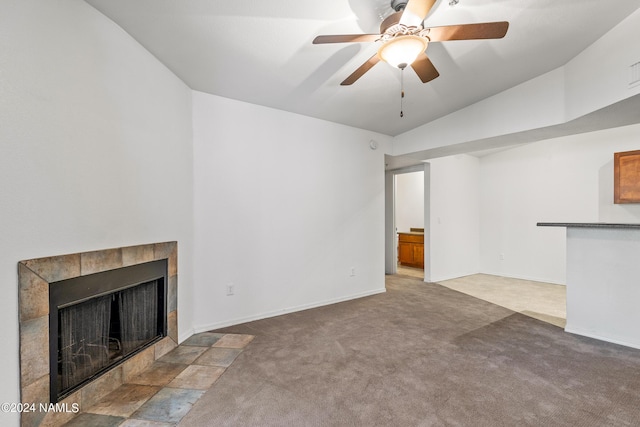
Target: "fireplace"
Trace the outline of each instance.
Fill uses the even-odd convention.
[[[50,283],[49,302],[49,324],[50,402],[55,403],[117,364],[129,358],[166,335],[166,304],[167,263],[165,259],[153,262],[136,265]]]
[[[178,342],[177,319],[177,293],[178,289],[177,242],[163,242],[25,260],[18,263],[18,296],[20,336],[20,401],[47,405],[54,401],[65,407],[77,407],[81,411],[92,406],[108,394],[146,369],[158,359],[176,347]],[[61,426],[76,416],[74,412],[38,411],[21,413],[21,426]],[[67,325],[82,324],[80,332],[69,335]],[[91,327],[83,331],[88,319],[92,319]],[[131,305],[144,308],[130,310]]]

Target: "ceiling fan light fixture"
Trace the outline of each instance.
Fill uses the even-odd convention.
[[[382,60],[395,67],[402,69],[414,62],[418,56],[426,50],[428,43],[427,39],[414,35],[400,35],[384,43],[378,50],[378,55]]]

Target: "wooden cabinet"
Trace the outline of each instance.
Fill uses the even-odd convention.
[[[412,232],[413,233],[398,233],[399,240],[398,245],[398,253],[399,263],[404,266],[419,268],[424,268],[424,234]]]
[[[631,203],[640,203],[640,150],[614,153],[614,203],[618,204]]]

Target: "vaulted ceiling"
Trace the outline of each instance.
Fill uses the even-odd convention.
[[[563,65],[640,7],[640,0],[461,0],[455,5],[450,5],[450,0],[438,0],[424,22],[427,27],[497,21],[510,21],[509,31],[503,39],[487,40],[431,42],[426,51],[441,75],[425,85],[409,68],[404,73],[404,117],[400,117],[401,71],[381,62],[351,86],[340,86],[341,82],[377,51],[380,43],[311,44],[316,35],[327,34],[378,33],[381,19],[393,13],[388,0],[85,0],[120,26],[194,90],[283,110],[394,136],[424,124]]]

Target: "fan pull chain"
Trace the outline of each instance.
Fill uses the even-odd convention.
[[[401,71],[401,88],[400,107],[400,116],[402,119],[404,115],[403,110],[403,100],[405,95],[404,92],[404,68],[402,68]]]

